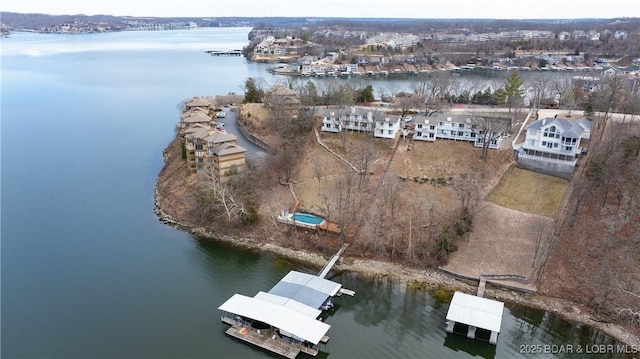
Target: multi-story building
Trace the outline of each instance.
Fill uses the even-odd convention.
[[[277,86],[266,92],[263,100],[266,107],[270,108],[270,109],[279,111],[282,113],[293,116],[299,114],[301,103],[297,96],[297,92],[282,86]]]
[[[203,110],[207,113],[208,113],[212,110],[213,106],[213,104],[208,100],[204,98],[199,97],[195,97],[185,102],[184,112],[199,108]]]
[[[323,120],[322,131],[338,133],[344,130],[348,131],[369,132],[373,132],[374,137],[383,138],[394,138],[401,128],[401,118],[398,116],[390,116],[386,114],[376,114],[369,108],[360,108],[354,106],[344,109],[342,114],[337,114],[333,111],[328,115],[324,116]]]
[[[245,155],[246,149],[237,145],[237,137],[199,124],[195,126],[193,131],[185,130],[185,146],[188,171],[192,174],[200,173],[214,178],[220,183],[226,182],[234,168],[238,173],[245,169]]]
[[[531,170],[564,178],[571,177],[579,156],[582,151],[581,140],[589,138],[592,128],[591,122],[583,117],[576,120],[572,120],[557,118],[544,118],[533,122],[527,126],[525,141],[513,147],[518,166]]]
[[[184,136],[186,130],[194,128],[192,127],[197,124],[209,127],[210,126],[214,125],[214,121],[209,115],[207,111],[200,108],[194,108],[183,113],[180,118],[180,121],[177,126],[177,130],[180,136]]]
[[[447,139],[451,140],[472,142],[475,147],[482,147],[485,141],[489,142],[488,148],[497,149],[501,140],[510,130],[510,124],[511,120],[509,118],[497,117],[490,118],[490,121],[504,122],[498,126],[484,126],[483,124],[488,122],[476,120],[477,116],[470,114],[453,114],[449,113],[433,112],[429,116],[421,117],[415,117],[415,123],[413,139],[432,142],[438,139]],[[493,131],[497,133],[486,133],[486,131]]]

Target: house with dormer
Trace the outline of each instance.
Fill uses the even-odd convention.
[[[385,138],[392,139],[396,137],[397,133],[401,131],[401,124],[402,118],[399,116],[387,116],[375,121],[375,126],[373,129],[374,133],[374,137],[381,138]]]
[[[584,145],[590,136],[592,128],[591,122],[585,118],[574,120],[558,118],[544,118],[533,122],[527,126],[525,139],[523,143],[514,146],[517,166],[534,171],[564,178],[571,178],[579,156],[584,150]]]

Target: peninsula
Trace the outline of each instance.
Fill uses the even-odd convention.
[[[471,292],[482,276],[488,281],[488,296],[541,308],[602,330],[624,343],[639,344],[633,313],[628,318],[620,308],[637,303],[624,292],[598,286],[581,272],[567,272],[572,264],[565,259],[570,254],[581,263],[592,254],[576,252],[575,241],[601,241],[599,227],[616,219],[620,225],[610,235],[610,252],[600,254],[610,274],[633,271],[637,257],[616,261],[634,242],[628,242],[638,230],[634,189],[622,184],[608,190],[594,180],[594,157],[601,153],[596,141],[606,143],[610,135],[624,133],[626,144],[616,148],[620,158],[616,174],[631,181],[638,168],[637,138],[640,134],[636,117],[608,114],[610,120],[603,122],[604,113],[552,110],[514,111],[510,118],[508,108],[467,107],[463,109],[442,107],[443,121],[439,126],[468,124],[468,135],[481,118],[505,118],[513,126],[496,133],[495,146],[477,146],[477,142],[443,137],[431,141],[417,140],[418,126],[437,123],[435,114],[425,115],[424,109],[403,109],[401,97],[394,103],[373,102],[365,106],[321,105],[303,106],[296,92],[277,87],[261,93],[247,79],[245,96],[231,95],[186,100],[176,137],[164,152],[166,164],[159,175],[156,191],[156,210],[161,220],[204,238],[227,241],[242,246],[275,252],[320,267],[345,241],[351,245],[337,269],[397,277],[415,288],[460,289]],[[602,125],[600,130],[594,127],[591,139],[581,145],[589,151],[577,157],[576,169],[568,180],[520,168],[514,155],[513,146],[523,142],[529,125],[547,118],[550,123],[560,117],[569,123],[582,119]],[[249,139],[268,151],[246,152],[243,164],[227,167],[219,149],[202,147],[203,161],[198,160],[198,143],[205,145],[218,132]],[[284,213],[308,213],[335,224],[339,230],[291,225],[279,220]],[[346,126],[352,121],[369,118],[374,131],[324,131],[328,123]],[[576,283],[592,284],[589,290],[594,294],[603,292],[611,299],[607,305],[593,302],[596,297],[584,297],[585,287],[574,293]],[[202,122],[189,129],[193,111],[204,114]],[[387,127],[394,130],[390,136],[378,136],[376,131]],[[234,135],[227,131],[237,125],[240,132]],[[226,113],[223,119],[216,116],[221,110]],[[208,166],[206,153],[213,153]],[[622,197],[611,193],[625,191]]]

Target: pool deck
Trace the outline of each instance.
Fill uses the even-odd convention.
[[[336,223],[325,220],[324,222],[319,225],[318,224],[318,228],[326,231],[334,233],[339,234],[342,232],[340,226]]]
[[[303,228],[314,230],[322,230],[333,233],[338,234],[342,233],[341,227],[337,223],[326,220],[324,220],[319,224],[308,224],[303,222],[297,221],[293,219],[293,213],[289,213],[285,216],[281,215],[276,218],[278,222]]]

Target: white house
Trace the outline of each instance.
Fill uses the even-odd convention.
[[[387,117],[378,119],[374,119],[374,115],[370,108],[360,108],[353,106],[342,111],[343,114],[332,112],[323,117],[322,131],[329,132],[338,133],[344,130],[351,131],[366,132],[370,132],[374,131],[374,137],[385,138],[394,138],[401,129],[401,120],[399,116]]]
[[[514,149],[518,165],[531,170],[566,178],[571,177],[579,155],[582,151],[581,140],[589,138],[592,128],[591,122],[585,118],[574,120],[555,118],[544,118],[536,121],[527,126],[525,141]]]
[[[471,142],[477,147],[483,147],[483,140],[488,136],[483,136],[483,130],[479,128],[472,119],[472,115],[468,114],[453,114],[447,113],[435,112],[425,117],[416,117],[415,121],[414,140],[431,141],[438,139],[446,139]],[[488,148],[495,149],[499,148],[499,143],[504,134],[491,135],[491,142]],[[505,122],[510,119],[504,118]]]
[[[342,131],[343,127],[340,118],[333,112],[332,111],[329,115],[325,115],[323,118],[322,131],[329,132],[338,133]]]
[[[625,30],[617,30],[614,34],[614,38],[619,40],[622,39],[622,40],[626,39],[628,34],[627,33]]]
[[[374,137],[384,138],[388,138],[393,139],[396,135],[401,129],[401,116],[396,116],[388,117],[388,116],[380,120],[375,120],[375,128]]]

